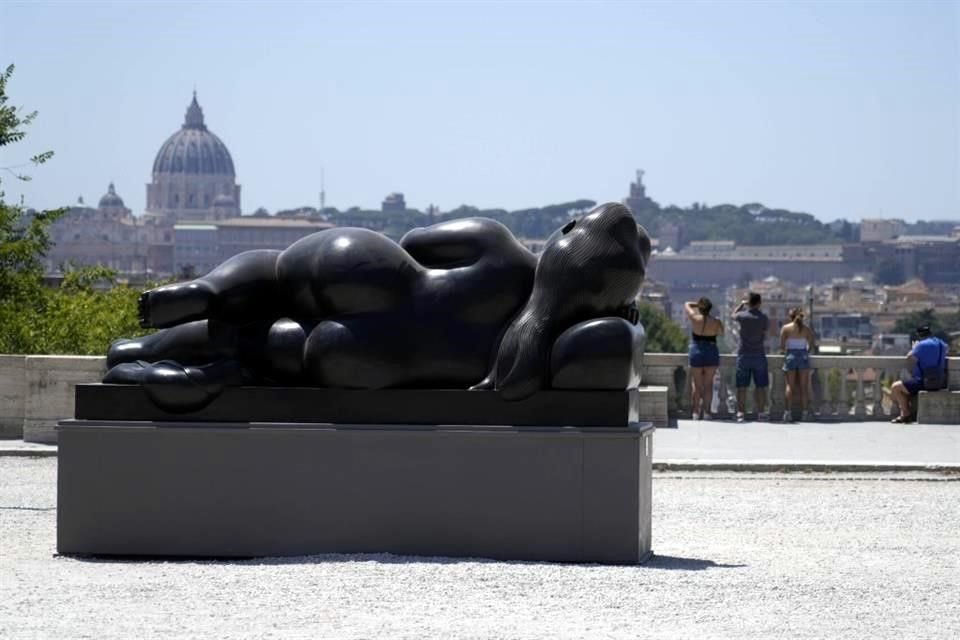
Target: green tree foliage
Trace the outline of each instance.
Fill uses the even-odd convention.
[[[738,206],[728,204],[712,206],[697,202],[686,208],[671,206],[662,208],[652,199],[644,209],[633,212],[636,219],[652,236],[658,236],[664,223],[683,225],[687,240],[732,240],[743,245],[842,243],[855,240],[854,228],[846,222],[835,227],[821,223],[809,214],[769,208],[756,202]],[[519,238],[544,239],[561,227],[573,216],[586,212],[597,204],[594,200],[582,199],[573,201],[522,210],[482,209],[465,204],[433,217],[412,209],[403,212],[385,213],[379,210],[362,210],[355,207],[344,211],[328,208],[323,213],[324,218],[339,226],[360,226],[384,232],[396,239],[412,228],[464,217],[486,217],[502,222]],[[303,207],[278,212],[278,215],[314,215],[315,209]]]
[[[638,304],[640,320],[645,329],[647,338],[646,351],[653,353],[681,353],[687,351],[687,338],[682,329],[675,323],[662,311],[656,306],[646,302],[642,302]]]
[[[931,307],[924,310],[912,313],[896,321],[893,331],[897,333],[913,334],[918,326],[929,325],[933,334],[951,345],[951,353],[956,354],[960,348],[960,311],[952,313],[936,313]]]
[[[124,286],[114,286],[114,273],[99,267],[69,271],[58,289],[44,286],[42,257],[50,246],[48,226],[64,212],[60,210],[27,213],[22,207],[7,204],[0,189],[0,353],[16,353],[104,354],[111,341],[119,337],[141,334],[136,315],[137,291]],[[0,76],[0,147],[21,141],[36,112],[24,114],[16,107],[9,105],[6,89],[14,68],[11,64]],[[32,156],[25,165],[39,165],[53,157],[50,151]],[[0,169],[19,181],[31,178],[19,172],[20,165]]]
[[[759,203],[750,203],[739,206],[728,204],[711,206],[701,203],[687,208],[651,206],[641,211],[634,211],[635,218],[653,235],[657,237],[663,224],[679,225],[685,228],[687,240],[733,240],[740,245],[778,245],[840,243],[845,239],[829,226],[820,222],[810,214],[777,209],[770,209]]]
[[[907,224],[905,235],[949,235],[956,226],[960,225],[960,221],[956,220],[932,220],[930,221],[920,220],[916,222]]]

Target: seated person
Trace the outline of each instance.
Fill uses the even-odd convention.
[[[890,422],[897,423],[908,423],[912,420],[911,398],[916,396],[921,390],[939,390],[934,388],[925,388],[923,370],[932,370],[939,373],[938,388],[946,388],[946,360],[949,350],[948,346],[940,339],[932,335],[929,325],[921,325],[916,330],[917,339],[907,357],[911,365],[911,378],[894,382],[891,388],[891,393],[899,408],[900,414]],[[931,386],[928,381],[927,387]]]

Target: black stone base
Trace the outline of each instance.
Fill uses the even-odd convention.
[[[228,388],[208,406],[198,411],[178,414],[168,413],[153,404],[142,387],[131,385],[81,384],[76,387],[76,419],[170,422],[171,421],[239,423],[260,422],[283,423],[475,425],[612,427],[628,425],[639,420],[639,397],[636,389],[618,390],[557,390],[543,391],[521,401],[505,401],[494,391],[394,389],[373,391],[286,387],[250,387]]]
[[[226,425],[215,423],[126,423],[70,420],[59,426],[57,551],[64,554],[215,557],[279,556],[363,552],[569,562],[639,563],[650,555],[652,426],[636,424],[618,428],[483,427],[321,426],[313,424]]]

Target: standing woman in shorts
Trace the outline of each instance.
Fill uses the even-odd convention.
[[[784,422],[791,422],[793,418],[793,399],[798,398],[802,413],[802,419],[807,420],[810,400],[810,365],[809,354],[815,348],[816,338],[811,328],[804,323],[804,314],[801,308],[795,307],[789,311],[790,322],[783,326],[780,333],[780,347],[784,355],[785,400],[786,406],[783,418]]]
[[[724,333],[723,323],[719,319],[709,316],[713,305],[708,298],[701,297],[697,302],[689,301],[684,304],[684,309],[692,328],[689,352],[689,363],[692,383],[691,394],[691,414],[694,419],[703,419],[705,411],[709,409],[712,396],[714,376],[719,365],[719,354],[716,337]]]

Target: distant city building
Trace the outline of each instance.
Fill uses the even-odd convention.
[[[113,269],[122,275],[167,273],[163,248],[172,242],[172,230],[156,221],[134,217],[115,190],[114,184],[110,183],[107,192],[100,200],[96,208],[85,206],[81,197],[75,206],[67,207],[65,213],[49,227],[49,235],[52,245],[43,259],[47,275],[57,275],[70,266],[90,266],[101,265]]]
[[[388,195],[382,202],[381,211],[384,213],[404,213],[407,209],[403,193],[395,192]]]
[[[867,342],[871,341],[874,333],[870,316],[862,313],[843,313],[819,312],[814,315],[812,326],[819,339],[839,340],[855,340]]]
[[[732,241],[694,241],[680,251],[664,250],[654,254],[648,269],[650,276],[671,286],[676,285],[706,287],[727,287],[748,281],[772,276],[786,281],[807,283],[816,282],[827,282],[836,277],[851,276],[856,273],[856,266],[845,261],[843,245],[790,245],[738,246]],[[660,246],[665,245],[661,237]]]
[[[670,290],[666,285],[647,279],[644,283],[639,298],[640,301],[650,304],[658,308],[668,317],[673,319],[673,307],[671,299]]]
[[[624,204],[629,207],[634,214],[636,214],[649,208],[656,206],[653,200],[646,195],[646,189],[643,183],[643,178],[645,171],[638,169],[636,172],[636,181],[630,183],[629,192],[628,197],[624,200]]]
[[[215,223],[177,223],[173,228],[174,237],[173,260],[172,270],[177,271],[176,275],[188,278],[196,277],[209,272],[220,263],[219,229]]]
[[[686,236],[686,226],[682,224],[664,223],[660,225],[659,241],[659,245],[665,248],[669,247],[676,251],[682,249],[687,245]]]
[[[881,242],[846,245],[849,251],[848,262],[859,266],[859,270],[872,272],[881,267],[894,268],[895,281],[905,281],[916,278],[920,279],[929,284],[960,284],[960,236],[912,235],[899,235],[895,238]]]
[[[872,342],[872,352],[876,355],[902,355],[907,353],[911,349],[912,343],[910,334],[893,333],[879,333],[874,336]]]
[[[860,224],[860,241],[865,243],[872,242],[880,242],[891,240],[904,233],[906,229],[906,225],[903,220],[895,219],[863,219]]]
[[[244,251],[255,249],[284,249],[298,240],[312,233],[336,226],[318,219],[300,218],[266,218],[238,217],[216,223],[219,230],[220,256],[221,261]]]
[[[147,185],[146,214],[158,217],[171,224],[185,220],[194,221],[218,220],[240,215],[240,185],[236,184],[234,163],[226,145],[206,127],[203,112],[194,93],[193,98],[187,109],[183,126],[165,141],[156,155],[152,172],[152,182]]]
[[[257,249],[283,250],[301,238],[321,230],[332,228],[332,224],[315,219],[302,218],[281,218],[254,216],[245,216],[210,222],[187,222],[174,225],[174,249],[173,272],[178,275],[195,274],[201,276],[229,258],[242,252]]]

